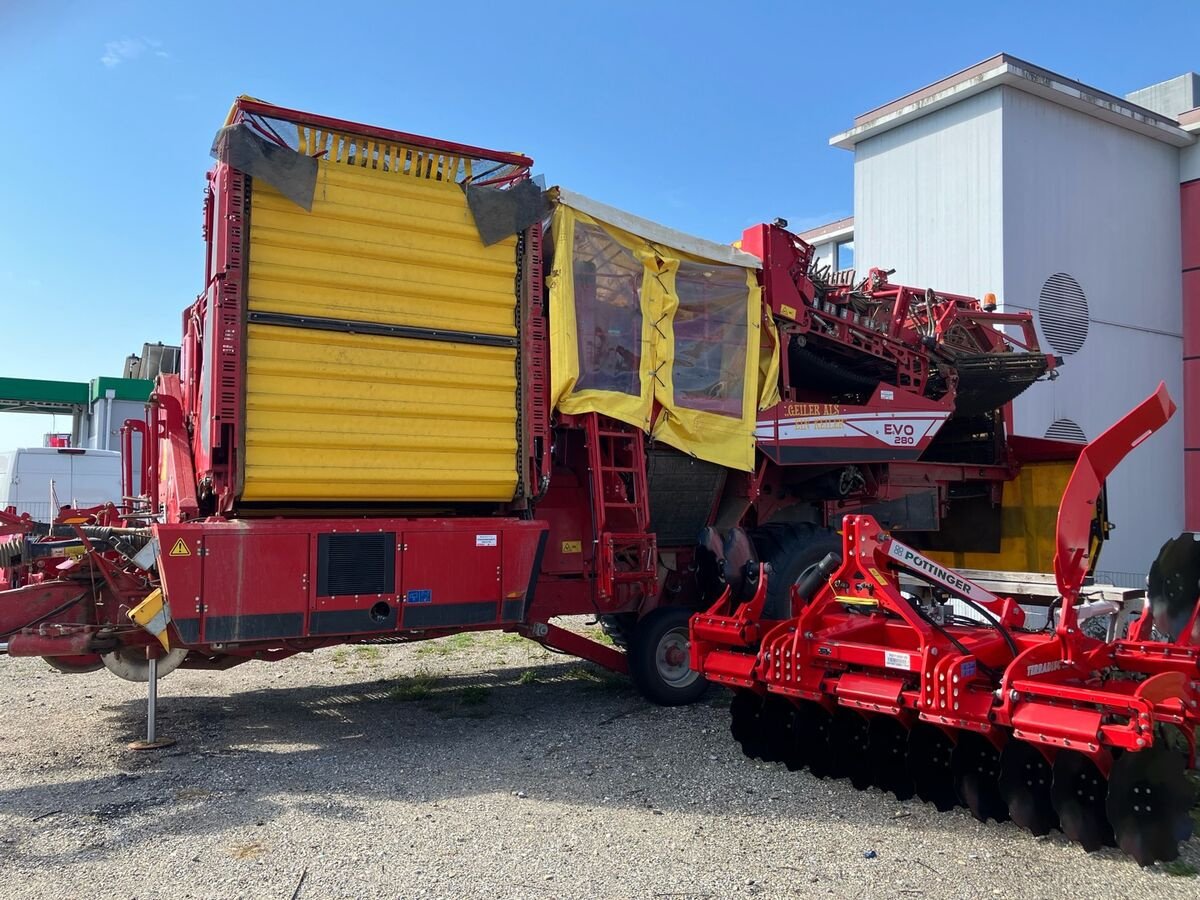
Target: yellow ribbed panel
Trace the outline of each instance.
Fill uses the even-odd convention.
[[[949,567],[1004,571],[1052,573],[1058,508],[1065,486],[1074,468],[1074,461],[1025,463],[1018,476],[1003,485],[1001,517],[1001,545],[998,553],[977,552],[923,551],[931,558]]]
[[[507,501],[515,495],[517,480],[517,394],[516,349],[454,342],[250,323],[246,335],[245,461],[242,500],[248,502],[329,501]],[[251,313],[268,313],[462,332],[505,338],[515,338],[515,237],[485,248],[477,234],[462,191],[454,182],[407,176],[411,161],[402,169],[348,165],[344,150],[341,162],[320,159],[312,212],[297,207],[260,179],[253,183],[251,195],[248,307]],[[393,152],[379,147],[372,158],[388,162]]]
[[[510,349],[251,324],[247,332],[251,351],[247,367],[244,501],[339,500],[386,501],[421,500],[456,501],[512,499],[516,485],[515,349]]]
[[[486,248],[480,241],[461,189],[453,183],[405,177],[401,174],[320,160],[313,209],[307,212],[258,179],[252,189],[249,310],[405,325],[511,337],[515,335],[515,236]]]

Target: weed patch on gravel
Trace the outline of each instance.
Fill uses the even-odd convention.
[[[427,674],[419,674],[396,680],[387,692],[388,698],[395,701],[406,702],[415,702],[428,700],[433,696],[434,692],[435,679]]]

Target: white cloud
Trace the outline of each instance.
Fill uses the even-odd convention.
[[[150,53],[156,57],[163,58],[169,57],[169,53],[162,47],[161,41],[147,38],[122,38],[124,39],[106,42],[103,55],[99,59],[106,68],[114,68],[123,62],[133,60],[145,54]]]

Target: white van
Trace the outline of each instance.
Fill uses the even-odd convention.
[[[0,453],[0,510],[14,505],[18,514],[27,513],[38,521],[50,521],[57,511],[51,503],[51,486],[60,506],[67,505],[84,508],[111,502],[118,505],[121,501],[121,453],[116,451],[75,448],[24,448]]]

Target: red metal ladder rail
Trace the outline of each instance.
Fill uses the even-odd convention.
[[[657,590],[657,559],[655,535],[648,533],[649,509],[644,436],[641,430],[591,412],[584,417],[594,520],[596,524],[598,600],[602,602],[611,599],[618,585],[639,585],[648,596]]]

